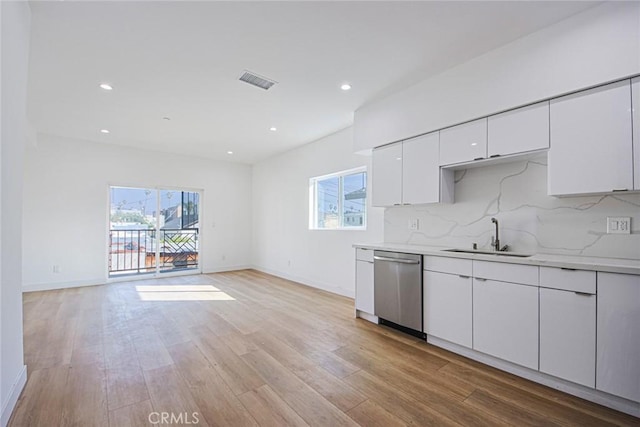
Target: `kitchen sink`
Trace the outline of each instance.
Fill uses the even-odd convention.
[[[448,252],[463,253],[475,254],[490,255],[500,256],[519,257],[524,258],[532,256],[531,254],[526,254],[510,252],[486,251],[481,250],[465,249],[446,249],[442,251]]]

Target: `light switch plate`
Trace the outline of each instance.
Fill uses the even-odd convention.
[[[631,217],[607,217],[607,234],[631,234]]]
[[[419,228],[419,219],[415,218],[416,219],[409,219],[408,224],[408,229],[413,230],[418,230]]]

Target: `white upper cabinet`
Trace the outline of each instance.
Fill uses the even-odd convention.
[[[372,206],[385,206],[400,205],[402,202],[402,167],[403,152],[402,143],[397,143],[390,145],[381,147],[373,150],[372,179]]]
[[[435,132],[379,148],[373,150],[372,206],[386,206],[448,202],[453,202],[453,171],[441,170],[439,166],[439,133]]]
[[[440,165],[448,165],[483,159],[487,158],[487,118],[484,118],[449,128],[440,131]]]
[[[633,161],[634,179],[634,190],[640,190],[640,77],[637,77],[632,80],[632,89],[633,123],[633,153],[634,157]]]
[[[551,137],[548,161],[548,194],[555,195],[590,194],[629,190],[633,189],[633,166],[630,80],[626,80],[601,87],[552,100],[550,106],[550,133]]]
[[[408,140],[403,142],[402,200],[402,204],[418,204],[443,202],[450,202],[448,198],[442,199],[441,195],[446,192],[441,192],[441,174],[439,166],[439,133],[435,132]]]
[[[488,158],[495,157],[549,148],[549,100],[536,104],[488,117]]]

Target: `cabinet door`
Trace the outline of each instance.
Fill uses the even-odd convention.
[[[488,117],[488,157],[495,157],[549,148],[549,101],[539,103],[500,114]]]
[[[429,134],[411,139],[403,142],[402,204],[413,204],[436,203],[440,201],[440,179],[439,156],[439,132]]]
[[[596,351],[596,295],[579,293],[568,291],[540,288],[540,371],[570,381],[589,387],[595,387]]]
[[[425,271],[423,276],[424,290],[423,294],[424,320],[424,327],[427,334],[467,347],[471,348],[472,344],[472,279],[468,276]]]
[[[440,165],[448,165],[487,158],[487,118],[481,119],[446,129],[440,131]]]
[[[632,80],[632,89],[633,135],[634,173],[634,190],[640,190],[640,76]]]
[[[402,188],[402,143],[398,143],[378,148],[373,150],[372,179],[372,206],[389,206],[401,204]]]
[[[538,287],[523,285],[473,278],[473,349],[532,369],[538,369]]]
[[[374,314],[374,267],[373,262],[357,260],[356,263],[356,292],[355,305],[357,310],[360,310],[370,314]]]
[[[597,272],[598,287],[597,304],[598,308],[597,317],[597,352],[596,389],[640,403],[640,276]]]
[[[630,80],[559,98],[550,102],[550,130],[551,138],[548,159],[548,194],[555,195],[605,193],[617,190],[629,190],[633,188],[633,173],[631,103]]]

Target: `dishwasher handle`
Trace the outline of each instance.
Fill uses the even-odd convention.
[[[374,260],[392,262],[406,264],[419,264],[420,262],[421,261],[406,259],[395,258],[379,256],[374,256]]]

